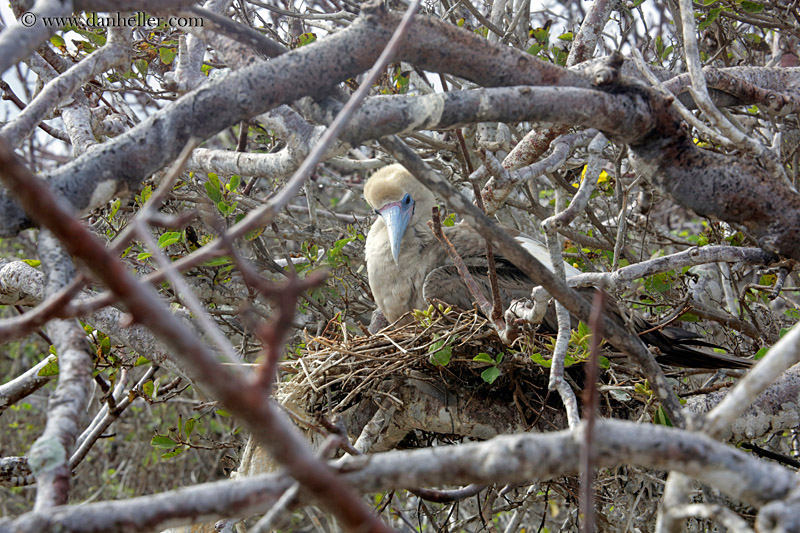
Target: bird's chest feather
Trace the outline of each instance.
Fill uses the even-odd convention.
[[[422,297],[422,288],[425,276],[430,269],[425,260],[424,248],[419,245],[420,239],[416,238],[415,229],[410,226],[404,239],[398,262],[394,262],[385,226],[379,219],[368,233],[365,249],[369,283],[377,305],[389,321],[393,321],[412,309],[425,307],[425,303]]]

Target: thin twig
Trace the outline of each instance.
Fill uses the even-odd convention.
[[[492,316],[492,306],[487,299],[482,290],[468,270],[464,262],[453,245],[443,233],[438,207],[434,206],[432,210],[432,220],[427,222],[433,233],[455,265],[462,280],[465,284],[473,298],[485,316]]]
[[[586,382],[583,394],[584,442],[581,451],[582,474],[581,507],[583,511],[584,519],[582,530],[585,533],[593,532],[595,527],[594,508],[594,493],[593,489],[595,454],[594,447],[595,427],[598,405],[598,396],[597,387],[599,351],[603,333],[602,317],[605,310],[605,293],[601,290],[597,290],[594,297],[589,326],[592,333],[590,340],[590,359],[586,367]]]

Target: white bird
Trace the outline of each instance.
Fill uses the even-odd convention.
[[[394,164],[383,168],[370,177],[364,188],[364,196],[378,216],[367,235],[365,250],[369,284],[378,308],[388,322],[394,322],[413,309],[426,309],[430,299],[438,299],[463,309],[473,308],[472,297],[446,253],[427,224],[436,203],[434,195],[414,178],[402,165]],[[702,368],[744,368],[753,364],[750,360],[700,349],[717,346],[701,340],[694,333],[675,327],[656,328],[639,315],[633,314],[633,323],[645,342],[656,346],[662,352],[661,363]],[[485,242],[479,234],[463,222],[442,230],[488,295],[489,285],[486,275],[487,265]],[[511,300],[530,297],[534,283],[511,263],[498,255],[496,259],[498,284],[503,303],[507,305]],[[549,252],[542,243],[511,228],[506,228],[525,249],[552,271]],[[554,313],[548,313],[543,322],[548,329],[556,329]],[[566,276],[578,275],[581,271],[565,262]],[[620,315],[615,301],[607,304],[609,313]],[[413,320],[408,315],[402,323]]]

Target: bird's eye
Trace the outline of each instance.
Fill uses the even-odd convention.
[[[411,198],[410,194],[406,193],[402,200],[402,201],[405,205],[409,205],[410,204],[412,199]]]

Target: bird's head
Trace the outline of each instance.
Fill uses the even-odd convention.
[[[400,252],[400,245],[404,234],[409,226],[424,221],[435,201],[433,194],[421,184],[401,164],[394,164],[381,169],[370,177],[364,188],[364,196],[369,204],[383,219],[387,228],[389,242],[394,260],[398,263]]]

